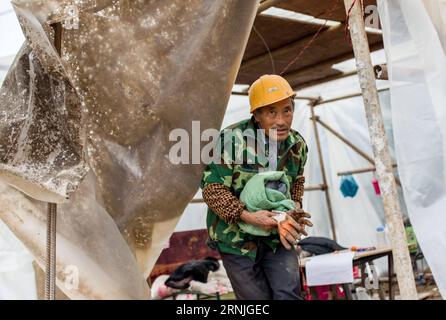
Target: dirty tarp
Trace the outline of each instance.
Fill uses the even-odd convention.
[[[107,0],[99,1],[13,0],[13,4],[27,39],[8,73],[0,93],[0,179],[24,192],[26,196],[8,187],[2,186],[0,216],[33,253],[41,265],[44,258],[46,220],[45,201],[59,202],[57,260],[59,287],[72,298],[145,298],[148,294],[144,279],[137,270],[134,254],[141,272],[147,276],[186,206],[197,190],[203,165],[174,165],[168,160],[169,149],[177,141],[169,141],[169,132],[180,127],[191,133],[193,120],[200,121],[201,130],[220,126],[258,5],[258,0],[240,1],[186,0],[150,1]],[[54,48],[54,29],[49,25],[56,22],[62,22],[61,56]],[[73,265],[80,275],[78,289],[65,285],[67,270],[73,270]]]

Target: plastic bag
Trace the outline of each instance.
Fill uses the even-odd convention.
[[[147,297],[144,278],[140,276],[139,285],[134,288],[125,284],[128,272],[137,279],[130,252],[135,255],[140,269],[147,277],[185,207],[198,189],[203,168],[202,164],[172,164],[166,156],[174,142],[169,139],[170,131],[180,128],[191,134],[193,120],[200,121],[201,129],[214,128],[219,129],[258,6],[258,0],[236,1],[191,0],[147,1],[109,0],[80,2],[48,0],[14,0],[13,4],[28,41],[6,78],[0,98],[0,169],[2,178],[12,174],[21,184],[12,179],[5,180],[38,200],[66,203],[59,206],[60,213],[67,218],[58,221],[58,237],[68,240],[58,245],[58,267],[66,267],[69,261],[86,267],[78,271],[81,282],[88,286],[76,291],[62,288],[70,297],[110,297],[107,281],[94,282],[95,277],[101,273],[106,280],[111,269],[115,283],[114,298]],[[8,210],[0,210],[1,217],[42,263],[44,248],[45,207],[34,200],[23,198],[28,207],[26,212],[21,211],[21,202],[11,203]],[[30,153],[9,152],[9,146],[22,142],[38,149],[34,141],[42,141],[44,157],[30,158]],[[55,49],[54,33],[51,23],[62,22],[61,57]],[[32,58],[40,68],[25,81],[14,74],[25,75],[33,65],[26,64]],[[16,171],[14,161],[20,154],[30,170]],[[123,236],[130,248],[114,246]],[[32,125],[40,124],[35,131],[26,130],[27,118]],[[104,227],[109,216],[113,219],[117,229],[110,224]],[[77,152],[68,162],[66,154],[73,150]],[[87,179],[81,180],[86,176],[85,162],[91,169]],[[91,221],[99,230],[97,235],[89,226]],[[10,99],[17,92],[23,93],[21,99]],[[60,135],[53,141],[52,127]],[[29,174],[33,172],[46,172],[44,176]],[[78,250],[66,250],[69,245]],[[16,211],[22,215],[8,215]],[[42,80],[36,86],[34,79]],[[5,194],[14,193],[7,188]],[[39,109],[36,102],[43,102]],[[49,181],[58,187],[48,185]]]
[[[340,188],[341,192],[344,197],[355,197],[359,188],[359,187],[352,175],[348,175],[350,176],[343,176],[341,179],[341,183]]]

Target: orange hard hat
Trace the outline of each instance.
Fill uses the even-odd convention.
[[[269,105],[287,98],[295,96],[295,93],[288,82],[283,77],[276,75],[263,75],[252,84],[249,90],[250,112],[253,113],[257,109]]]

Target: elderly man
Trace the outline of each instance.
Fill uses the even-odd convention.
[[[311,217],[301,209],[304,186],[303,172],[307,157],[308,149],[303,137],[296,131],[291,128],[293,118],[295,93],[285,79],[276,75],[264,75],[252,84],[249,94],[251,118],[237,123],[222,131],[220,139],[230,143],[224,143],[220,161],[215,161],[208,165],[204,173],[201,185],[204,200],[208,206],[207,223],[210,247],[218,250],[220,254],[237,299],[267,300],[272,299],[301,299],[300,290],[300,279],[297,254],[294,247],[302,234],[306,235],[305,225],[312,226],[306,218]],[[285,220],[279,222],[275,218],[276,212],[264,210],[249,213],[239,198],[247,182],[256,174],[268,170],[283,171],[290,182],[291,196],[296,205],[296,210],[288,211]],[[244,232],[238,225],[240,221],[267,231],[277,230],[268,236],[257,236]],[[261,150],[254,150],[243,137],[254,135],[255,140],[265,147]],[[235,155],[249,156],[255,161],[235,161]],[[262,150],[267,156],[267,161],[262,161],[260,154]],[[224,138],[230,129],[230,139]]]

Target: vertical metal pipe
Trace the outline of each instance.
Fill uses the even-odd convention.
[[[310,103],[311,112],[312,116],[311,118],[313,125],[316,142],[317,146],[319,162],[321,171],[324,189],[327,205],[329,217],[333,238],[335,241],[337,240],[335,227],[333,214],[331,202],[328,190],[327,178],[326,177],[325,167],[322,154],[320,141],[314,109],[314,105]]]
[[[349,27],[356,63],[360,85],[362,92],[371,141],[372,143],[377,175],[380,185],[388,228],[392,246],[394,260],[401,297],[406,300],[416,300],[418,299],[407,241],[403,222],[395,179],[392,168],[392,162],[391,158],[379,101],[374,72],[370,54],[361,5],[362,1],[356,0],[343,0],[348,17]]]

